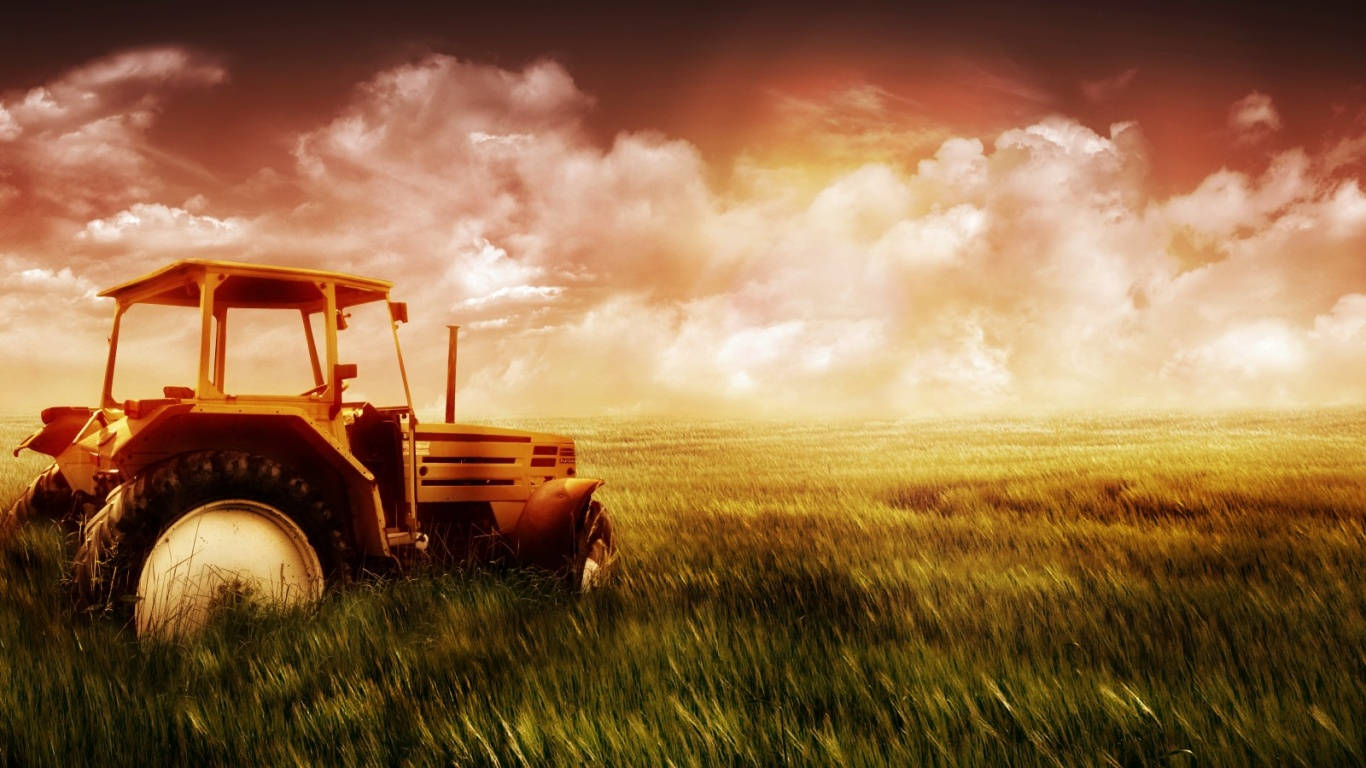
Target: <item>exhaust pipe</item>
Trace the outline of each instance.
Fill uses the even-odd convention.
[[[459,325],[448,325],[449,333],[448,361],[447,370],[445,412],[445,423],[454,423],[457,355]]]

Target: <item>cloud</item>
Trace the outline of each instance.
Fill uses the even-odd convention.
[[[1024,121],[988,136],[937,135],[921,152],[889,156],[879,118],[904,107],[889,91],[863,84],[826,99],[789,102],[789,116],[833,125],[823,137],[843,152],[816,184],[778,157],[743,157],[724,186],[693,144],[654,132],[624,132],[600,144],[582,127],[593,102],[561,64],[544,60],[514,70],[432,55],[385,71],[360,84],[330,117],[286,140],[294,165],[263,170],[231,189],[173,190],[156,174],[151,136],[130,110],[91,112],[71,129],[110,134],[77,142],[94,154],[80,163],[139,178],[139,199],[102,196],[98,215],[52,214],[76,223],[13,259],[10,281],[0,285],[0,311],[55,328],[59,318],[34,291],[86,309],[86,284],[124,279],[178,254],[200,253],[343,270],[393,279],[413,321],[401,331],[418,404],[439,411],[446,323],[464,325],[460,406],[465,414],[681,413],[754,415],[890,415],[1087,407],[1176,407],[1363,402],[1361,349],[1366,318],[1366,195],[1329,152],[1287,149],[1257,168],[1219,169],[1177,194],[1154,196],[1148,185],[1150,147],[1134,122],[1098,130],[1062,115]],[[198,87],[222,80],[192,58],[119,60],[67,78],[94,93],[133,91],[176,78]],[[385,366],[384,333],[369,332],[359,309],[344,345],[367,372]],[[4,355],[37,372],[46,356],[44,333],[11,336]],[[1231,123],[1240,132],[1272,131],[1280,125],[1269,99],[1265,101]],[[73,109],[60,87],[34,88],[33,115]],[[92,323],[70,345],[98,358],[102,329]],[[86,255],[84,266],[63,272],[57,260],[72,247]],[[122,171],[116,159],[123,138],[137,149]],[[54,177],[31,181],[22,194],[64,178],[58,165]],[[37,118],[25,117],[17,140],[26,142]],[[366,384],[376,398],[400,396]]]
[[[12,142],[22,134],[23,128],[9,111],[0,104],[0,142]]]
[[[1345,166],[1350,166],[1360,163],[1366,156],[1366,132],[1358,135],[1345,138],[1339,140],[1326,152],[1323,162],[1326,170],[1332,171]]]
[[[1097,80],[1085,80],[1081,82],[1080,89],[1088,101],[1095,103],[1102,103],[1112,100],[1129,88],[1138,75],[1138,68],[1130,68],[1110,77]]]
[[[138,203],[109,217],[94,219],[86,223],[84,229],[76,234],[76,239],[102,244],[121,244],[141,250],[181,250],[233,244],[242,240],[244,226],[241,221],[233,218],[220,219],[206,215],[195,215],[183,208],[156,204]]]
[[[1281,118],[1272,101],[1271,97],[1256,90],[1230,105],[1228,113],[1228,126],[1240,142],[1249,143],[1258,142],[1281,129]]]
[[[96,297],[97,284],[67,267],[54,267],[37,260],[0,252],[0,357],[6,374],[0,378],[0,398],[12,409],[20,407],[38,408],[63,403],[89,403],[97,399],[100,371],[104,357],[103,342],[112,310]]]
[[[157,176],[163,164],[177,160],[153,145],[148,133],[170,91],[212,86],[226,81],[226,70],[203,56],[181,48],[162,47],[116,53],[71,70],[47,84],[0,96],[0,215],[6,214],[1,233],[31,233],[33,228],[24,224],[40,219],[88,218],[152,196],[166,187]]]
[[[504,305],[509,303],[546,302],[554,299],[563,293],[564,288],[559,286],[517,285],[498,288],[489,294],[463,300],[457,307],[463,310],[478,309],[493,305]]]
[[[1366,294],[1353,293],[1342,296],[1334,305],[1330,311],[1315,318],[1311,335],[1316,339],[1322,339],[1345,345],[1360,342],[1366,342]]]
[[[771,128],[762,146],[753,152],[761,163],[800,161],[808,170],[823,166],[844,167],[877,160],[896,162],[929,152],[951,135],[946,126],[929,116],[926,105],[872,83],[856,81],[813,93],[797,93],[775,90],[768,94],[772,107]]]

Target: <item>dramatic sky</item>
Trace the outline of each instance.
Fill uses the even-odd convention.
[[[696,4],[673,10],[603,6],[591,11],[494,4],[483,10],[323,3],[282,10],[238,4],[139,3],[102,11],[76,7],[8,10],[0,41],[0,395],[5,410],[95,401],[113,306],[97,290],[187,256],[330,268],[392,279],[414,322],[400,329],[420,411],[440,411],[447,322],[463,324],[459,396],[463,416],[620,413],[754,416],[933,415],[1042,409],[1288,407],[1366,403],[1366,25],[1351,4],[1258,10],[1221,4],[1137,4],[1120,11],[1097,4],[840,4],[838,10]],[[152,317],[131,342],[127,388],[192,383],[170,352],[186,347],[192,323]],[[232,352],[268,383],[293,391],[303,349],[289,327],[234,336]],[[391,400],[381,369],[387,328],[357,314],[342,350],[362,363],[358,394]]]

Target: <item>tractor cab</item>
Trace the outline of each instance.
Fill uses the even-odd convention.
[[[196,260],[186,260],[99,293],[116,301],[117,305],[102,395],[102,407],[135,412],[158,407],[158,401],[195,400],[215,402],[251,402],[284,401],[301,406],[339,404],[346,381],[357,376],[356,366],[338,360],[338,332],[347,328],[348,311],[353,307],[387,300],[391,282],[316,270]],[[161,398],[117,399],[114,386],[121,324],[132,309],[147,306],[183,308],[179,320],[199,332],[194,336],[197,365],[192,382],[164,386]],[[239,392],[229,380],[229,331],[236,331],[236,318],[249,313],[258,319],[265,312],[275,316],[269,330],[275,334],[289,322],[296,330],[311,373],[311,385],[301,391]],[[393,321],[407,320],[405,304],[387,304]],[[276,354],[272,363],[277,366],[288,362]],[[276,338],[255,339],[260,342],[284,341]]]

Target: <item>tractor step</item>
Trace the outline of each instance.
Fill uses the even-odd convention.
[[[425,551],[429,543],[428,536],[424,533],[419,533],[415,535],[407,529],[386,529],[386,539],[389,547],[414,547],[418,552]]]

